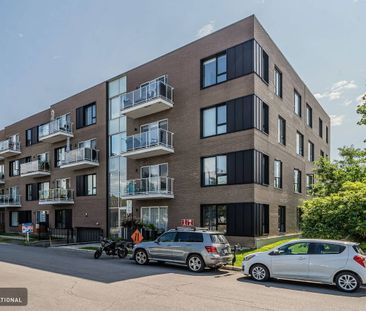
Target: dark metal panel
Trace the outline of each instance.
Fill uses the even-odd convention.
[[[227,78],[228,80],[233,79],[237,77],[236,72],[236,48],[234,47],[227,49]]]
[[[254,48],[254,40],[251,40],[243,43],[244,61],[244,69],[243,67],[244,73],[242,74],[247,74],[253,72],[254,68],[254,52],[253,46]]]
[[[235,124],[235,100],[231,100],[227,102],[227,132],[230,133],[236,131]]]
[[[244,125],[244,121],[245,115],[244,111],[243,98],[237,98],[235,101],[235,130],[238,131],[242,130],[245,128]]]
[[[236,184],[243,184],[244,182],[244,151],[239,151],[235,153],[235,158],[236,174],[236,178],[235,180]]]
[[[235,152],[231,153],[228,153],[227,156],[227,162],[228,184],[235,184],[236,182],[236,176],[237,172],[236,165],[236,161]]]

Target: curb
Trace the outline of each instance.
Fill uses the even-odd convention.
[[[221,269],[226,270],[232,271],[236,271],[239,272],[243,270],[239,267],[228,265],[225,266],[221,267]]]

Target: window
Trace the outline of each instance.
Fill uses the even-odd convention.
[[[278,142],[283,145],[286,145],[286,120],[279,116],[278,119]]]
[[[319,135],[322,139],[323,137],[323,122],[321,118],[319,118]]]
[[[141,210],[141,218],[144,224],[153,224],[153,225],[160,230],[166,230],[168,226],[168,208],[166,207],[142,207]]]
[[[49,182],[41,182],[39,183],[38,184],[38,191],[39,199],[44,199],[48,198],[49,194],[50,184]]]
[[[278,230],[281,234],[282,233],[286,232],[286,207],[284,206],[279,206],[278,211]]]
[[[91,174],[87,175],[77,176],[76,183],[77,192],[77,196],[95,196],[97,193],[96,174]]]
[[[264,81],[268,83],[269,81],[268,66],[269,62],[268,55],[256,41],[254,41],[254,72],[258,74]]]
[[[278,249],[280,255],[307,255],[308,253],[309,247],[309,243],[305,242],[297,242],[299,243],[289,244],[285,245],[279,248]]]
[[[227,206],[225,205],[205,205],[201,207],[202,217],[202,226],[211,230],[217,231],[221,232],[226,233],[227,229]]]
[[[55,167],[60,167],[62,161],[65,160],[66,154],[66,147],[64,146],[55,149],[55,164],[54,162]]]
[[[35,182],[34,184],[27,184],[26,187],[26,201],[31,201],[38,200],[38,186]]]
[[[314,180],[314,175],[312,174],[307,174],[306,177],[306,188],[307,194],[311,194],[312,188],[313,190]]]
[[[110,156],[113,156],[120,155],[123,148],[121,148],[126,146],[123,146],[122,141],[126,136],[125,134],[119,133],[120,134],[111,135],[110,138]]]
[[[320,156],[323,157],[325,156],[325,154],[323,150],[320,150]]]
[[[168,242],[175,242],[176,234],[176,232],[168,232],[164,234],[160,237],[159,238],[159,242],[165,243]]]
[[[328,145],[329,141],[329,130],[328,126],[325,127],[326,131],[326,142]]]
[[[18,176],[20,175],[20,160],[13,160],[15,161],[10,161],[9,164],[9,177]]]
[[[72,210],[70,209],[65,209],[61,210],[55,210],[55,228],[60,229],[65,229],[72,228]]]
[[[3,180],[5,177],[5,168],[4,164],[0,164],[0,180]]]
[[[297,132],[296,135],[296,153],[301,156],[304,156],[304,136],[299,132]]]
[[[342,245],[327,243],[310,243],[309,250],[308,254],[318,255],[337,254],[339,254],[343,252],[346,248],[346,246]]]
[[[78,143],[78,147],[79,149],[84,148],[96,149],[96,139],[92,139],[84,141]]]
[[[26,130],[25,136],[26,140],[26,146],[30,146],[35,144],[39,142],[39,137],[38,126],[31,128]]]
[[[313,126],[313,112],[311,107],[307,104],[306,105],[306,121],[307,127],[308,125],[311,129]]]
[[[202,233],[188,232],[178,232],[176,238],[176,242],[193,242],[193,243],[197,242],[202,243],[203,241],[203,235]]]
[[[96,103],[92,103],[92,104],[87,105],[76,109],[76,127],[77,129],[88,126],[94,124],[96,124]]]
[[[223,156],[218,156],[206,158],[203,159],[203,185],[206,186],[218,185],[223,184],[227,184],[227,159],[226,155],[221,155]]]
[[[203,118],[203,137],[205,137],[217,135],[222,134],[227,132],[227,109],[226,104],[218,106],[212,108],[204,109],[202,114]]]
[[[202,88],[207,87],[227,80],[227,64],[226,53],[219,55],[209,59],[203,61],[202,64],[202,72],[203,76],[202,83]]]
[[[30,211],[17,211],[15,212],[9,212],[9,223],[10,227],[16,227],[24,223],[32,223],[32,212]]]
[[[297,169],[294,169],[294,192],[296,193],[300,193],[302,192],[301,177],[301,171]]]
[[[278,160],[274,160],[274,187],[277,188],[281,189],[282,187],[282,161]]]
[[[308,161],[313,162],[315,157],[314,152],[314,144],[310,141],[308,141]]]
[[[261,172],[262,172],[261,177],[260,184],[265,185],[269,185],[269,159],[268,155],[262,154],[261,155],[262,159],[262,163]]]
[[[269,110],[268,105],[263,102],[262,105],[262,128],[260,130],[265,133],[268,134],[269,132]],[[257,97],[256,96],[257,100],[261,100]]]
[[[299,116],[300,118],[302,114],[301,103],[301,96],[295,89],[294,94],[294,110],[295,114]]]
[[[274,92],[278,97],[282,98],[282,72],[276,67],[275,66],[274,73]]]

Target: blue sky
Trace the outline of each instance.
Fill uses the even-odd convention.
[[[336,157],[338,147],[352,144],[361,147],[366,136],[365,128],[354,125],[358,119],[355,110],[359,96],[366,92],[365,34],[366,28],[366,0],[287,0],[277,0],[173,1],[169,1],[65,0],[61,1],[43,0],[24,1],[18,0],[0,0],[0,128],[46,108],[52,104],[147,61],[179,47],[204,35],[228,25],[254,13],[290,62],[333,119],[332,132],[332,158]]]

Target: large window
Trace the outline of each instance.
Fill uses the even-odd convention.
[[[297,132],[296,135],[296,153],[301,156],[304,156],[304,136],[299,132]]]
[[[59,167],[61,165],[61,161],[65,159],[66,155],[66,147],[64,146],[55,149],[55,154],[54,163],[55,167]]]
[[[329,130],[328,126],[325,127],[326,131],[326,142],[328,145],[329,139]]]
[[[285,233],[286,231],[286,207],[284,206],[279,206],[278,211],[278,229],[280,233]]]
[[[268,72],[269,68],[269,60],[268,55],[256,41],[254,41],[254,72],[258,74],[264,81],[268,83],[269,81],[269,76]]]
[[[299,116],[300,118],[302,114],[301,103],[301,96],[295,89],[294,91],[294,110],[295,114]]]
[[[26,140],[26,146],[30,146],[35,144],[39,142],[39,137],[38,126],[31,128],[26,130],[25,136]]]
[[[298,169],[294,169],[294,192],[296,193],[300,193],[302,192],[301,175],[302,175],[300,170]]]
[[[274,91],[275,95],[276,95],[282,98],[282,72],[276,67],[275,66],[274,73]]]
[[[77,196],[95,196],[97,193],[96,174],[91,174],[87,175],[77,176],[77,186],[76,184],[77,190]]]
[[[79,108],[77,108],[76,113],[76,127],[77,129],[91,125],[96,123],[96,103],[93,103]]]
[[[203,61],[202,64],[202,72],[203,76],[202,87],[207,87],[227,80],[227,62],[226,53],[225,53]]]
[[[227,132],[227,108],[226,104],[218,106],[212,108],[204,109],[202,114],[203,118],[203,137],[205,137],[217,135],[222,134]]]
[[[221,232],[226,233],[227,229],[227,206],[225,205],[205,205],[203,206],[202,207],[202,226],[206,227],[210,230],[218,231]]]
[[[278,119],[278,142],[282,144],[282,145],[286,145],[286,120],[279,116]]]
[[[15,161],[10,161],[9,164],[9,176],[11,177],[15,176],[19,176],[20,174],[20,160],[13,160]]]
[[[311,194],[313,188],[314,182],[314,175],[312,174],[307,174],[306,177],[306,190],[308,194]]]
[[[203,185],[206,186],[218,185],[223,184],[227,184],[227,156],[225,155],[220,155],[222,156],[217,156],[205,158],[203,160]]]
[[[282,188],[282,161],[278,160],[274,160],[274,187],[279,189]]]
[[[308,141],[308,161],[313,162],[314,160],[315,155],[314,152],[314,144],[310,141]]]
[[[168,225],[168,208],[166,207],[142,207],[141,210],[141,218],[143,223],[146,224],[152,224],[156,226],[159,230],[164,231],[167,229]]]
[[[16,227],[24,223],[32,223],[32,212],[30,211],[17,211],[15,212],[9,212],[9,223],[10,227]]]
[[[323,137],[323,122],[321,118],[319,118],[319,135],[322,139]]]
[[[72,211],[73,210],[69,209],[58,210],[56,208],[55,213],[55,228],[64,229],[72,228]]]
[[[27,184],[26,187],[26,201],[31,201],[38,200],[38,187],[37,183],[32,183],[34,184]]]
[[[306,107],[306,121],[307,127],[308,125],[311,129],[313,126],[313,112],[311,107],[307,104]]]

